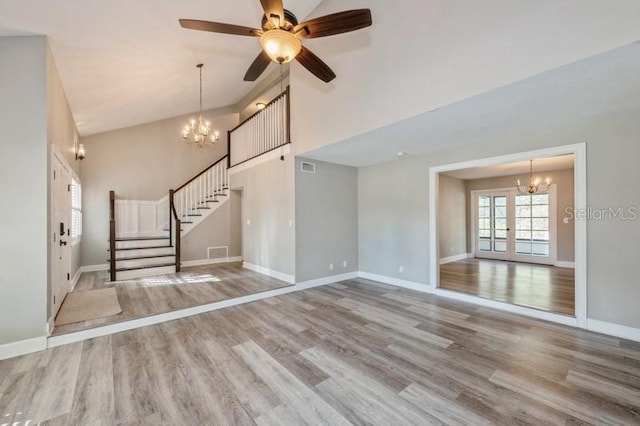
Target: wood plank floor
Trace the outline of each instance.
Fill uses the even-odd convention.
[[[149,277],[114,283],[110,283],[107,271],[83,273],[73,292],[115,287],[122,312],[117,315],[55,327],[52,335],[57,335],[167,312],[220,301],[289,286],[286,282],[242,268],[242,262],[236,262],[183,268],[181,273]]]
[[[575,278],[574,269],[534,264],[470,258],[463,260],[440,265],[440,287],[449,290],[466,293],[489,299],[561,314],[573,316],[575,312]]]
[[[640,344],[397,288],[357,279],[78,343],[0,362],[0,424],[24,424],[29,420],[49,425],[230,424],[266,425],[343,424],[415,425],[436,424],[553,424],[640,425]]]

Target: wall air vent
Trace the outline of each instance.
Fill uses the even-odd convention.
[[[314,163],[309,162],[305,161],[302,161],[301,164],[301,172],[310,173],[316,173],[316,164]]]

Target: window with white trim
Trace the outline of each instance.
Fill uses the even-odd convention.
[[[82,191],[80,182],[76,178],[72,178],[71,189],[71,238],[74,243],[80,240],[82,235]]]

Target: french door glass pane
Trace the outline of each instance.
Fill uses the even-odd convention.
[[[515,222],[516,228],[516,253],[520,255],[549,256],[550,239],[549,230],[549,194],[543,192],[542,194],[526,195],[516,195],[516,218]]]
[[[481,251],[503,253],[507,252],[507,197],[503,195],[497,196],[478,196],[478,249]]]

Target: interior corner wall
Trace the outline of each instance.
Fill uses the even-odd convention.
[[[563,219],[574,209],[574,169],[535,173],[544,179],[548,178],[557,186],[556,195],[557,243],[557,260],[565,262],[575,262],[575,227],[573,221],[564,223]],[[466,218],[469,225],[467,232],[467,249],[470,254],[472,250],[472,227],[470,226],[472,218],[471,205],[471,190],[512,188],[519,178],[522,182],[528,182],[529,174],[523,174],[490,178],[469,180],[465,181],[466,187],[467,205]]]
[[[274,159],[234,173],[230,174],[230,190],[241,191],[242,229],[242,255],[245,262],[282,274],[295,276],[295,206],[294,157],[286,154],[284,161]]]
[[[47,286],[48,268],[48,192],[47,95],[47,39],[42,36],[23,37],[0,37],[0,130],[0,191],[3,207],[0,211],[0,228],[3,236],[0,240],[0,345],[46,335]]]
[[[296,158],[296,180],[295,184],[296,222],[296,281],[301,282],[324,277],[358,271],[358,173],[357,168],[301,158]],[[300,166],[302,161],[309,161],[316,165],[315,173],[302,172]],[[332,263],[333,269],[329,268]]]
[[[568,123],[557,127],[539,129],[518,134],[505,134],[488,141],[478,141],[474,144],[359,169],[359,243],[361,271],[429,284],[429,181],[429,167],[580,142],[587,142],[587,200],[592,212],[613,209],[625,209],[626,217],[615,217],[610,214],[590,217],[587,223],[588,318],[632,327],[640,328],[640,317],[637,313],[637,302],[640,298],[640,286],[637,279],[637,254],[640,250],[640,216],[632,216],[640,204],[640,197],[636,185],[640,178],[637,160],[640,156],[640,108]],[[404,273],[398,273],[398,265],[404,265]]]
[[[82,266],[106,264],[107,256],[109,224],[109,191],[114,190],[117,198],[135,200],[157,201],[167,195],[170,189],[178,187],[218,159],[227,154],[227,131],[238,124],[238,114],[228,108],[203,112],[211,120],[212,126],[220,131],[220,140],[214,147],[200,148],[187,144],[181,137],[181,130],[192,115],[178,117],[88,136],[80,138],[86,149],[86,157],[82,162],[83,210],[83,234],[81,246],[81,262]]]
[[[463,180],[441,174],[439,177],[439,216],[440,220],[439,245],[440,250],[439,255],[440,259],[467,254],[467,202],[465,181]]]

